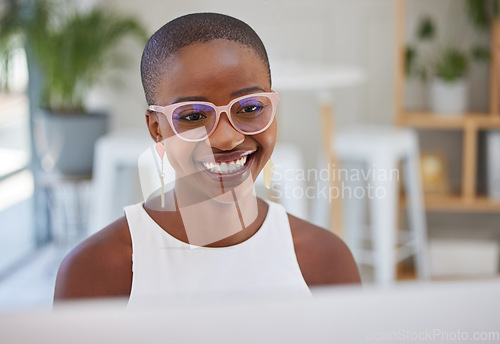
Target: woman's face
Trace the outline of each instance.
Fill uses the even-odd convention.
[[[254,181],[271,155],[276,141],[276,119],[265,132],[254,135],[246,135],[239,132],[230,124],[226,113],[222,113],[215,131],[206,140],[199,142],[187,142],[177,137],[163,115],[147,112],[146,116],[151,134],[155,139],[158,134],[165,144],[168,160],[176,171],[177,179],[181,178],[186,181],[185,186],[192,192],[200,193],[211,198],[219,195],[240,184],[249,177]],[[156,105],[164,106],[185,101],[203,101],[210,102],[218,106],[226,105],[232,100],[243,95],[270,91],[269,76],[265,63],[249,48],[239,43],[225,40],[215,40],[205,43],[196,43],[182,48],[169,59],[156,93]],[[210,162],[217,164],[216,171],[223,164],[235,163],[238,169],[231,173],[214,173],[214,167]]]

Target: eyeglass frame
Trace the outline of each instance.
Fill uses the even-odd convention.
[[[225,112],[231,125],[235,130],[244,135],[255,135],[263,132],[269,128],[273,121],[276,113],[276,110],[279,99],[279,94],[273,90],[269,92],[264,92],[248,94],[231,100],[227,105],[217,106],[211,102],[197,101],[191,101],[175,103],[166,106],[154,105],[149,105],[148,110],[150,111],[162,113],[166,118],[175,134],[184,141],[191,142],[201,142],[211,136],[216,129],[219,123],[221,113]],[[174,127],[172,120],[172,116],[175,110],[181,106],[192,105],[194,104],[206,105],[215,109],[216,117],[215,124],[209,133],[204,137],[200,139],[189,139],[181,136]],[[233,122],[231,115],[231,107],[237,102],[247,98],[255,97],[256,96],[265,96],[270,99],[273,108],[271,117],[267,125],[263,128],[251,133],[245,132],[237,128]]]

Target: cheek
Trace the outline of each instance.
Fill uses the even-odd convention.
[[[274,119],[270,127],[263,133],[261,134],[263,135],[261,143],[263,147],[265,147],[266,151],[266,155],[269,154],[269,158],[270,157],[274,149],[276,143],[277,131],[277,124],[276,119]]]
[[[163,142],[165,146],[167,158],[170,164],[176,171],[178,175],[186,175],[190,172],[189,164],[191,155],[195,144],[181,140],[173,131],[165,118],[162,118],[159,123],[161,134],[163,138]]]
[[[178,175],[179,176],[186,176],[195,172],[194,165],[192,161],[192,154],[194,149],[196,145],[195,143],[185,142],[174,135],[167,138],[163,141],[165,145],[167,158],[169,162]]]
[[[171,139],[177,136],[176,135],[165,117],[163,115],[159,121],[159,124],[160,132],[166,144],[166,140],[170,141],[174,141]]]
[[[267,130],[260,134],[255,135],[256,140],[262,148],[261,164],[265,164],[271,156],[274,149],[276,143],[277,129],[276,118]]]

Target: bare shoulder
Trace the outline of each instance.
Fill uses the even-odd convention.
[[[126,219],[122,217],[84,241],[72,250],[64,259],[59,268],[57,276],[54,297],[55,301],[61,300],[96,297],[129,296],[132,279],[132,251],[131,240]]]
[[[301,271],[308,286],[340,284],[360,284],[360,278],[357,266],[349,249],[342,239],[331,232],[289,214],[288,216],[291,228],[296,255]]]

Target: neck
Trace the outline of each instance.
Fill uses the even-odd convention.
[[[188,183],[176,182],[175,193],[177,204],[177,210],[181,218],[188,241],[191,244],[199,246],[207,246],[216,243],[232,241],[230,238],[240,238],[242,232],[247,233],[249,228],[254,223],[258,216],[258,212],[257,199],[254,191],[252,178],[250,177],[241,184],[229,189],[221,187],[218,193],[207,194],[196,193],[197,190],[193,190],[192,184]]]
[[[267,214],[267,205],[264,201],[256,199],[252,178],[248,178],[245,182],[214,197],[202,196],[193,192],[192,186],[176,182],[175,189],[170,191],[166,196],[166,203],[172,211],[164,211],[154,214],[156,211],[149,211],[161,219],[158,224],[170,234],[182,241],[196,246],[221,247],[236,245],[250,238],[261,226]]]

